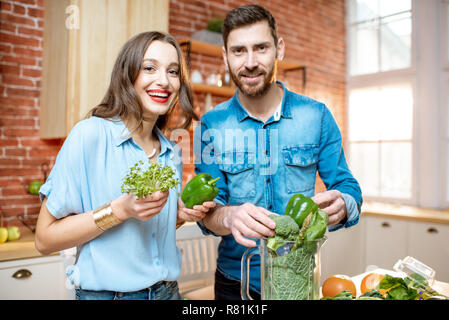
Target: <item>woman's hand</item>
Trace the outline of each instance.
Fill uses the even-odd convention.
[[[177,223],[178,225],[182,223],[187,221],[192,222],[196,222],[202,220],[210,210],[216,206],[216,203],[213,201],[209,201],[205,202],[201,205],[195,205],[192,209],[186,208],[182,200],[178,197],[178,206]]]
[[[131,193],[123,195],[116,199],[111,202],[112,211],[117,217],[119,219],[123,221],[128,219],[132,217],[140,220],[144,221],[148,220],[158,214],[162,209],[165,205],[168,199],[169,191],[156,191],[150,196],[141,199],[137,199],[137,196]]]

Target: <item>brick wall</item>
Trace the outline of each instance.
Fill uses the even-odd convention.
[[[61,145],[61,140],[40,140],[39,135],[39,116],[40,104],[39,100],[41,83],[42,67],[43,23],[43,0],[23,0],[19,1],[1,1],[0,24],[0,169],[0,211],[4,217],[4,224],[20,224],[15,218],[20,215],[31,224],[35,222],[40,206],[39,198],[27,193],[28,184],[35,179],[44,179],[41,167],[44,163],[51,166]]]
[[[27,186],[32,180],[45,178],[41,166],[46,163],[51,167],[62,144],[63,140],[43,140],[39,138],[40,83],[42,71],[43,21],[43,0],[2,0],[0,15],[0,211],[4,218],[4,224],[20,224],[17,220],[17,216],[22,216],[31,224],[35,222],[40,206],[38,198],[27,193]],[[286,75],[279,73],[278,79],[287,81],[290,88],[326,103],[330,107],[344,134],[345,78],[345,53],[344,0],[281,0],[247,1],[226,0],[222,1],[170,0],[170,32],[179,39],[189,37],[195,31],[205,28],[209,20],[215,17],[224,17],[227,11],[242,4],[253,3],[260,3],[272,12],[278,23],[279,34],[286,40],[286,59],[304,63],[307,68],[307,86],[303,91],[301,73],[293,72]],[[223,66],[221,60],[208,57],[192,56],[192,69],[200,70],[204,77],[211,72],[219,72]],[[195,94],[196,113],[202,114],[205,98],[205,94]],[[188,164],[184,168],[184,181],[193,171],[193,166]],[[212,105],[216,104],[226,99],[219,97],[212,97]]]

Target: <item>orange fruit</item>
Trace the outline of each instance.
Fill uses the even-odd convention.
[[[351,278],[345,275],[332,275],[323,282],[322,289],[322,293],[323,297],[333,297],[343,291],[348,290],[351,292],[354,297],[356,297],[356,287],[354,283]]]
[[[386,295],[384,294],[389,290],[383,289],[379,289],[379,284],[384,277],[384,275],[375,273],[369,273],[362,279],[360,287],[361,291],[362,295],[363,294],[374,289],[378,290],[382,295]]]

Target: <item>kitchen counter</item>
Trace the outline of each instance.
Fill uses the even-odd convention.
[[[20,228],[21,236],[18,240],[7,242],[0,244],[0,262],[4,261],[20,259],[29,258],[40,257],[43,255],[35,249],[34,240],[34,234],[27,228]],[[57,251],[53,255],[59,254]]]
[[[410,206],[390,204],[375,202],[367,202],[362,204],[362,215],[369,216],[373,216],[389,218],[396,218],[416,221],[436,223],[445,224],[449,224],[449,209],[441,210],[433,209],[421,208]]]

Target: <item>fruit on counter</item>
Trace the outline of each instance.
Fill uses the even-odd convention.
[[[8,233],[7,228],[1,227],[0,228],[0,244],[6,242],[8,239]]]
[[[449,298],[441,294],[430,287],[426,279],[418,274],[414,273],[408,275],[404,278],[391,276],[387,274],[384,274],[378,285],[379,289],[374,289],[367,291],[358,297],[354,295],[348,290],[342,291],[333,297],[325,296],[324,291],[324,283],[323,286],[323,298],[320,300],[449,300]],[[384,290],[384,294],[379,291]]]
[[[8,241],[12,241],[16,240],[20,238],[20,229],[16,226],[11,226],[7,228],[8,236]]]
[[[332,275],[323,282],[322,289],[322,293],[323,297],[330,297],[332,298],[337,295],[344,291],[348,291],[353,295],[351,296],[356,296],[356,287],[354,283],[351,278],[345,275]]]
[[[384,277],[384,275],[376,273],[368,273],[362,280],[360,286],[361,293],[364,294],[374,289],[378,290],[382,295],[385,295],[388,290],[384,289],[379,289],[379,284]]]
[[[30,194],[35,195],[39,195],[39,191],[43,183],[39,180],[33,180],[30,184],[28,190]]]

